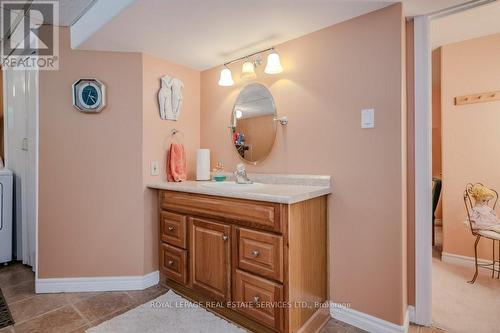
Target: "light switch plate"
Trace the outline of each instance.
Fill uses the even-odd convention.
[[[154,176],[158,176],[159,174],[159,166],[158,161],[151,161],[150,165],[151,167],[151,175]]]
[[[361,111],[361,128],[366,129],[375,127],[375,123],[374,114],[375,110],[373,109],[364,109],[362,110]]]

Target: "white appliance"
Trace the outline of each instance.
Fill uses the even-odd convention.
[[[12,259],[12,251],[13,229],[12,217],[13,199],[13,176],[12,171],[5,169],[0,169],[0,263],[10,262]]]

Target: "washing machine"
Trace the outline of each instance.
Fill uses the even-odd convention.
[[[0,169],[0,263],[6,263],[12,261],[12,251],[13,229],[13,220],[12,216],[13,204],[13,174],[11,170],[3,168],[4,169]]]

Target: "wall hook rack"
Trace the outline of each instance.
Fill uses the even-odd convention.
[[[481,93],[455,97],[455,105],[464,105],[477,103],[488,102],[496,101],[500,100],[500,91],[493,91],[489,92]]]

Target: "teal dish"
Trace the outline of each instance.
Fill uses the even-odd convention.
[[[213,177],[215,181],[220,182],[226,180],[226,176],[222,175],[216,175]]]

